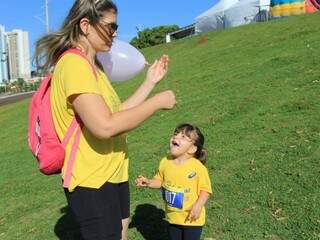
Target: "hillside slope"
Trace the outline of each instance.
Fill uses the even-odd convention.
[[[163,221],[163,205],[158,191],[135,189],[132,179],[139,174],[152,176],[160,160],[166,153],[170,135],[177,124],[184,122],[196,123],[205,133],[207,149],[209,153],[208,167],[214,190],[214,196],[207,205],[207,220],[202,237],[221,240],[230,239],[256,240],[261,239],[320,239],[320,210],[319,206],[320,192],[320,147],[320,72],[318,65],[320,49],[319,14],[305,16],[293,17],[284,20],[249,25],[224,31],[214,32],[147,49],[142,52],[150,62],[163,53],[170,55],[170,71],[165,80],[159,84],[156,91],[171,89],[177,94],[178,106],[172,111],[159,113],[129,135],[131,200],[132,221],[129,232],[130,239],[166,240],[166,231],[161,229],[167,224]],[[77,239],[77,229],[65,207],[66,203],[60,184],[59,176],[47,177],[40,175],[26,145],[27,112],[28,100],[0,108],[1,143],[0,152],[0,184],[1,194],[0,239]],[[123,100],[130,95],[143,78],[141,74],[131,81],[113,84]]]

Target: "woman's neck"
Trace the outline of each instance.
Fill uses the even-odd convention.
[[[95,66],[95,61],[96,51],[90,46],[88,41],[85,39],[84,39],[78,43],[76,47],[83,52],[86,56],[88,60],[92,65],[93,66]]]

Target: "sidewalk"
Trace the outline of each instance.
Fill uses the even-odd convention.
[[[23,100],[24,99],[31,97],[34,92],[35,91],[30,91],[32,92],[15,93],[17,94],[7,95],[0,95],[0,106],[1,106],[12,103]]]

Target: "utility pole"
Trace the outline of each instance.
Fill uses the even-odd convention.
[[[45,0],[45,19],[46,33],[49,33],[50,29],[49,31],[49,17],[48,4],[48,0]]]

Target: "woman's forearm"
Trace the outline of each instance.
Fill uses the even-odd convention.
[[[155,84],[149,81],[149,82],[146,81],[142,83],[132,96],[128,98],[125,102],[122,103],[122,110],[127,110],[129,109],[137,106],[147,99],[147,98],[152,90],[154,88]]]
[[[111,137],[130,130],[136,127],[140,124],[147,119],[158,110],[161,109],[161,103],[159,103],[159,99],[155,96],[147,100],[141,104],[133,108],[126,110],[118,112],[112,113],[108,106],[105,103],[102,97],[94,94],[81,94],[72,99],[70,99],[77,114],[78,114],[84,125],[90,132],[98,138],[103,139],[107,139]]]
[[[161,109],[172,109],[176,103],[174,95],[172,91],[165,91],[160,93],[159,93],[143,102],[135,107],[119,112],[112,112],[101,96],[94,94],[86,94],[72,95],[69,99],[73,106],[77,115],[78,115],[87,129],[96,137],[102,139],[106,139],[130,130],[138,126],[150,117],[157,111]]]
[[[113,115],[107,119],[101,133],[103,138],[109,138],[116,135],[123,133],[135,128],[154,114],[158,110],[160,109],[159,104],[157,103],[155,98],[151,98],[135,107],[122,111],[111,114]]]

